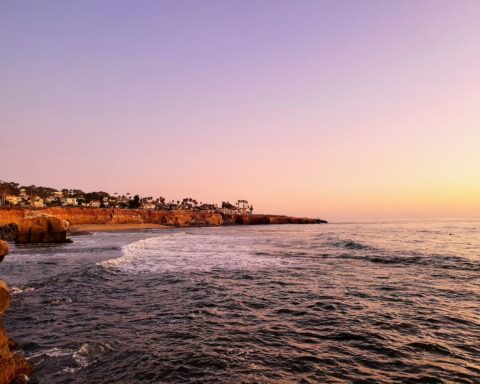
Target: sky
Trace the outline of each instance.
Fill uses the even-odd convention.
[[[255,212],[320,217],[331,220],[383,218],[480,217],[480,0],[324,1],[243,0],[117,1],[22,1],[0,0],[0,179],[27,184],[135,194],[173,199],[192,197],[205,202],[245,199],[254,204]]]

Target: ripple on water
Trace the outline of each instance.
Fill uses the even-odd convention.
[[[478,303],[480,298],[478,230],[473,232],[469,223],[440,229],[447,224],[400,224],[382,223],[363,225],[352,223],[334,226],[239,227],[178,230],[140,236],[136,234],[101,234],[82,238],[66,247],[52,247],[30,253],[24,248],[6,266],[16,297],[5,319],[13,339],[32,342],[20,347],[35,366],[36,378],[42,383],[221,383],[225,382],[252,383],[337,383],[341,382],[374,383],[418,382],[475,383],[480,376]],[[90,252],[72,250],[86,243]],[[459,238],[469,247],[458,247]],[[461,225],[469,227],[464,233],[460,229]]]

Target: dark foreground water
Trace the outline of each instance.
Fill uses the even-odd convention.
[[[11,337],[19,341],[25,354],[36,367],[35,380],[41,383],[366,383],[480,383],[480,220],[370,222],[304,226],[300,225],[235,227],[113,233],[76,237],[73,244],[39,247],[16,247],[0,266],[0,277],[8,281],[14,292],[13,303],[5,321]]]

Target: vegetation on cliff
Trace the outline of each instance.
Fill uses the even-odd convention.
[[[0,207],[10,207],[39,208],[67,206],[74,207],[108,208],[127,209],[142,209],[167,211],[178,210],[209,211],[240,214],[253,213],[253,206],[249,205],[248,201],[243,199],[237,200],[236,204],[233,204],[228,201],[223,201],[220,206],[214,203],[206,203],[190,197],[183,198],[182,200],[172,200],[168,201],[162,196],[157,198],[151,197],[142,197],[138,194],[133,196],[129,193],[121,195],[116,192],[112,194],[102,191],[85,192],[79,189],[65,189],[57,190],[53,188],[33,185],[25,186],[21,186],[17,183],[11,182],[0,181]]]

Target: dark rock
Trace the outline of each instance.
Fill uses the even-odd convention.
[[[16,237],[18,232],[18,228],[16,224],[15,223],[11,223],[3,226],[0,226],[0,240],[11,241],[13,241]]]

